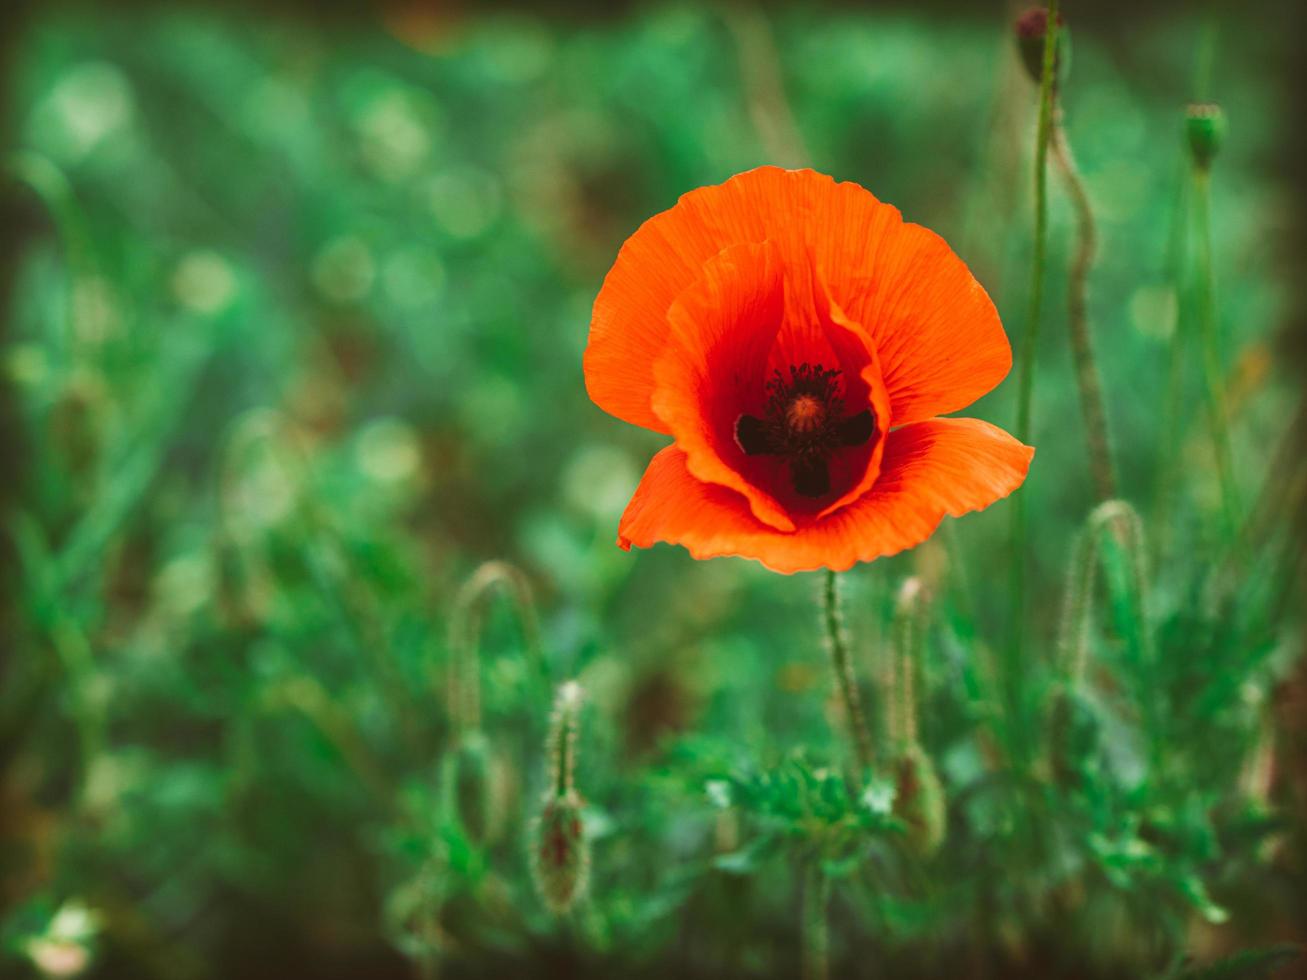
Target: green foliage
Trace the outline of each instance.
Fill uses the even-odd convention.
[[[1257,976],[1288,960],[1275,944],[1301,919],[1303,810],[1265,776],[1275,694],[1295,672],[1293,495],[1302,464],[1275,448],[1300,393],[1270,346],[1294,288],[1269,258],[1287,190],[1271,161],[1288,122],[1266,64],[1290,39],[1224,34],[1214,89],[1232,123],[1208,187],[1235,478],[1249,517],[1235,539],[1225,523],[1190,323],[1195,306],[1184,134],[1176,132],[1199,30],[1187,13],[1113,33],[1076,23],[1075,71],[1058,95],[1104,243],[1088,295],[1131,534],[1118,540],[1091,502],[1061,311],[1072,221],[1065,199],[1050,186],[1047,277],[1027,511],[1029,614],[1017,661],[1007,613],[1009,502],[944,527],[928,545],[843,577],[848,652],[873,738],[865,783],[851,780],[810,583],[730,560],[697,563],[671,547],[630,555],[613,546],[618,517],[659,440],[604,416],[587,401],[579,369],[591,301],[623,238],[680,193],[775,157],[737,60],[738,33],[714,9],[678,4],[593,23],[534,14],[367,19],[346,27],[202,11],[54,9],[33,16],[10,78],[16,147],[3,172],[23,234],[0,359],[14,433],[0,626],[0,974],[22,976],[84,959],[90,976],[149,978],[352,975],[796,975],[807,935],[835,974],[1018,976]],[[947,18],[796,6],[767,13],[761,41],[816,167],[862,184],[949,240],[994,298],[1018,350],[1027,300],[1034,98],[1007,25],[971,14]],[[583,765],[560,797],[548,746],[550,685],[570,676],[587,690],[569,735]],[[1016,413],[1011,382],[966,413],[1004,423]],[[1173,363],[1176,412],[1169,429],[1154,397]],[[550,878],[537,866],[539,833],[565,845]],[[1192,951],[1255,950],[1168,975]],[[905,580],[923,584],[930,601],[896,617]]]

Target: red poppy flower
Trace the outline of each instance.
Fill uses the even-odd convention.
[[[837,570],[914,546],[929,536],[943,518],[985,508],[1022,484],[1034,451],[987,422],[935,417],[964,408],[997,385],[1011,368],[1011,349],[991,300],[960,259],[932,231],[908,222],[862,187],[813,172],[764,167],[684,195],[673,208],[649,219],[625,242],[595,302],[584,368],[588,392],[597,405],[621,419],[675,438],[654,457],[621,520],[618,542],[624,549],[662,541],[685,546],[695,558],[742,555],[784,573],[825,567]]]

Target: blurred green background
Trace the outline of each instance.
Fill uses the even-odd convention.
[[[591,301],[623,238],[685,191],[760,164],[808,165],[864,186],[948,239],[993,296],[1016,346],[1027,324],[1035,90],[1016,57],[1009,9],[670,5],[606,14],[395,5],[347,20],[207,8],[34,8],[10,45],[4,199],[12,255],[0,368],[7,391],[0,721],[0,976],[178,977],[582,975],[797,976],[802,867],[827,862],[832,966],[847,976],[1197,976],[1190,965],[1245,951],[1224,976],[1262,976],[1292,958],[1275,944],[1307,936],[1300,609],[1292,513],[1303,470],[1287,439],[1301,396],[1285,343],[1303,258],[1293,239],[1291,29],[1195,11],[1076,18],[1064,117],[1100,226],[1089,304],[1123,488],[1149,529],[1155,662],[1132,661],[1109,568],[1072,782],[1049,781],[1038,767],[1065,567],[1093,502],[1064,322],[1073,214],[1055,176],[1028,506],[1032,595],[1018,675],[1010,662],[1009,501],[945,527],[928,546],[846,575],[848,620],[873,725],[884,728],[887,633],[897,589],[916,573],[933,592],[919,687],[922,741],[942,779],[949,828],[938,852],[913,854],[893,820],[843,790],[812,576],[780,577],[739,559],[697,563],[670,546],[626,555],[615,546],[617,520],[659,438],[606,416],[587,400],[580,371]],[[520,567],[534,594],[547,673],[585,686],[577,777],[593,864],[589,897],[560,919],[533,893],[526,843],[544,781],[548,695],[509,602],[485,602],[482,674],[491,831],[473,833],[449,790],[448,623],[462,582],[491,558]],[[1193,98],[1220,100],[1231,132],[1212,174],[1214,262],[1244,535],[1223,537],[1192,324],[1196,241],[1181,109]],[[1016,376],[968,412],[1012,429]],[[1165,392],[1175,363],[1180,414],[1168,424]]]

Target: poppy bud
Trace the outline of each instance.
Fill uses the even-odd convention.
[[[893,814],[906,825],[908,846],[920,856],[927,856],[937,850],[945,838],[947,822],[943,789],[930,757],[919,745],[914,743],[907,746],[896,761],[894,775],[896,792],[893,807]]]
[[[1037,84],[1041,84],[1042,78],[1045,38],[1047,32],[1048,12],[1044,7],[1036,7],[1028,10],[1016,20],[1015,31],[1019,55],[1029,77]],[[1069,69],[1071,51],[1070,46],[1070,35],[1060,14],[1057,19],[1057,29],[1054,43],[1053,82],[1055,88],[1064,81]]]
[[[587,887],[590,859],[588,842],[585,838],[581,799],[573,790],[560,797],[547,797],[535,825],[532,844],[533,856],[532,864],[537,891],[547,907],[556,914],[565,914],[581,896]]]
[[[590,864],[589,846],[584,834],[583,802],[574,787],[577,726],[582,690],[579,684],[570,680],[559,688],[550,722],[548,741],[549,786],[532,837],[532,866],[537,890],[547,907],[556,914],[566,913],[586,889]]]
[[[1225,117],[1219,105],[1209,104],[1191,104],[1186,108],[1185,119],[1185,131],[1191,155],[1196,166],[1202,170],[1208,170],[1213,160],[1219,151],[1224,139],[1227,126]]]

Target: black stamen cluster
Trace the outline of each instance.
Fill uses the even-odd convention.
[[[742,414],[736,423],[735,438],[741,449],[748,455],[779,455],[787,460],[794,490],[802,496],[821,497],[831,491],[827,458],[838,448],[862,445],[875,433],[875,417],[869,409],[848,418],[843,417],[844,403],[837,381],[840,371],[806,363],[789,367],[789,379],[777,369],[764,387],[768,395],[763,418]],[[804,397],[818,402],[820,413],[811,426],[796,426],[791,416],[796,402]]]

